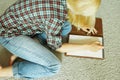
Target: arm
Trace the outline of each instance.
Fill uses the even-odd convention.
[[[105,48],[99,43],[101,42],[92,42],[94,43],[86,44],[81,44],[69,43],[65,43],[62,45],[63,46],[59,48],[55,51],[62,52],[74,52],[82,50],[89,50],[93,52],[95,52],[99,50]]]
[[[63,43],[65,44],[61,44],[63,45],[55,51],[62,52],[70,52],[73,51],[71,52],[78,50],[85,50],[87,47],[86,43],[85,45],[74,44],[72,43]]]

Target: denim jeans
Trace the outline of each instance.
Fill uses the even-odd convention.
[[[43,45],[42,45],[44,42],[46,38],[46,34],[44,33],[37,35],[37,37],[41,40],[43,40],[41,44],[41,42],[39,43],[33,40],[31,37],[22,35],[15,37],[8,38],[0,37],[0,42],[2,45],[3,46],[7,49],[12,53],[17,56],[25,60],[23,61],[19,61],[14,63],[13,66],[13,73],[14,77],[21,78],[27,78],[29,79],[34,78],[38,78],[42,77],[51,76],[57,73],[60,69],[61,64],[59,59],[47,48]],[[66,35],[70,32],[71,28],[71,26],[69,22],[65,22],[63,26],[62,27],[62,36]]]

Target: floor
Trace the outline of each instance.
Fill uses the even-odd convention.
[[[55,76],[38,79],[39,80],[120,80],[120,36],[119,38],[120,30],[120,11],[120,0],[102,0],[102,3],[96,16],[102,18],[103,22],[104,40],[105,58],[104,60],[89,59],[83,58],[67,57],[63,55],[62,56],[62,67],[60,72],[56,75]],[[11,4],[17,0],[15,0],[0,0],[0,14],[2,14],[5,9]],[[6,50],[2,47],[0,47],[0,57],[3,53],[7,53],[9,51],[4,51]],[[19,79],[10,78],[4,79],[0,78],[0,80],[17,80]],[[7,2],[9,1],[9,3]]]

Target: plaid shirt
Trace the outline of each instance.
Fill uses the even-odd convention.
[[[49,47],[53,49],[56,49],[60,47],[62,43],[62,41],[60,33],[62,25],[65,20],[65,18],[67,14],[66,4],[66,0],[18,0],[17,2],[12,5],[6,10],[4,14],[0,16],[0,36],[5,37],[9,37],[23,35],[32,35],[40,33],[44,31],[46,32],[47,36],[47,42]]]

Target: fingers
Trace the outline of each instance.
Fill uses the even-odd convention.
[[[89,32],[86,28],[82,28],[82,30],[88,33]]]
[[[87,35],[91,34],[89,33],[96,34],[97,34],[97,30],[93,27],[81,27],[83,28],[79,28],[81,29],[86,32],[87,32]]]
[[[96,34],[97,33],[96,29],[95,29],[91,30],[92,35],[93,34]]]
[[[93,30],[95,33],[96,34],[97,34],[97,30],[94,28]]]
[[[104,48],[102,44],[100,43],[102,42],[96,41],[94,44],[98,46],[99,49],[103,49]]]
[[[95,28],[91,28],[89,32],[87,34],[93,33],[91,34],[97,34],[97,30]]]
[[[93,43],[100,45],[101,45],[101,42],[97,41]]]
[[[101,45],[102,47],[102,43],[98,41],[94,42],[98,45]]]

